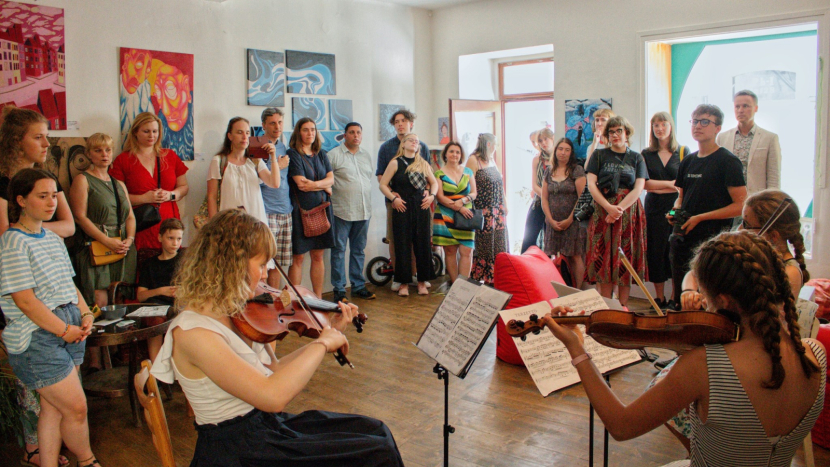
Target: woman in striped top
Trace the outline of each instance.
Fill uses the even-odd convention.
[[[544,318],[549,329],[567,346],[590,399],[608,430],[618,440],[632,439],[661,425],[683,408],[688,407],[692,423],[690,462],[691,466],[789,466],[795,451],[809,432],[822,409],[825,387],[826,359],[824,346],[811,339],[800,339],[794,299],[783,262],[769,242],[753,233],[740,231],[721,234],[703,244],[692,262],[702,292],[711,310],[725,309],[740,315],[741,337],[739,341],[724,345],[710,345],[690,351],[680,357],[667,376],[629,405],[622,404],[603,380],[582,346],[582,334],[575,329],[557,325],[548,315]],[[570,310],[557,308],[557,314]]]
[[[454,219],[454,213],[458,212],[463,216],[468,219],[473,217],[473,201],[477,195],[474,176],[472,170],[464,166],[464,150],[458,142],[449,142],[441,153],[445,165],[434,173],[436,180],[440,185],[437,194],[438,205],[434,215],[433,226],[433,244],[443,247],[451,283],[455,281],[459,274],[469,277],[472,265],[472,253],[475,243],[475,231],[456,229]]]
[[[77,373],[83,358],[86,337],[91,333],[93,316],[72,280],[74,273],[67,251],[58,235],[44,228],[43,223],[51,218],[58,206],[58,195],[56,183],[52,175],[42,169],[22,169],[11,179],[8,190],[10,227],[0,238],[0,299],[7,321],[3,336],[13,371],[26,387],[37,391],[41,397],[41,410],[38,422],[40,466],[57,467],[62,441],[77,456],[81,467],[101,467],[90,450],[86,399]]]

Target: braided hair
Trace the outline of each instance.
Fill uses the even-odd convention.
[[[749,231],[723,233],[701,245],[692,263],[692,269],[698,278],[701,288],[711,297],[723,294],[730,297],[737,303],[742,320],[752,331],[763,339],[763,345],[772,362],[772,373],[770,379],[762,384],[765,388],[776,389],[781,388],[785,375],[780,351],[781,335],[781,313],[778,306],[783,305],[784,315],[790,338],[799,356],[802,368],[808,378],[819,368],[807,358],[800,336],[795,303],[782,260],[768,241]]]
[[[804,282],[809,281],[810,277],[804,258],[805,247],[803,237],[801,233],[800,211],[795,202],[790,199],[790,203],[781,216],[768,230],[777,233],[785,242],[789,242],[793,246],[794,257],[799,264]],[[782,201],[790,198],[787,194],[781,191],[769,189],[753,194],[746,199],[745,205],[750,208],[761,225],[766,224]]]

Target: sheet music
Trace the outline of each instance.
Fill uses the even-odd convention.
[[[809,338],[814,322],[815,317],[819,306],[815,302],[802,299],[798,297],[796,305],[798,316],[798,322],[800,329],[800,336],[803,338]]]
[[[546,396],[557,390],[579,382],[580,380],[576,369],[570,364],[571,358],[565,346],[547,329],[543,329],[538,335],[527,334],[525,342],[518,338],[514,339],[518,350],[534,382],[542,395]],[[605,300],[594,290],[589,290],[551,300],[550,303],[541,302],[515,309],[501,311],[500,314],[505,323],[512,319],[527,321],[531,313],[541,317],[550,312],[552,306],[569,306],[575,310],[575,314],[581,310],[592,311],[605,308]],[[615,349],[601,345],[586,334],[583,347],[591,354],[594,364],[604,373],[628,364],[642,360],[636,351]]]
[[[489,331],[499,312],[510,298],[509,294],[464,280],[457,280],[453,285],[417,343],[419,348],[449,371],[457,376],[461,374],[474,355]]]

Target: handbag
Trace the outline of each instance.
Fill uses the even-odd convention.
[[[300,212],[303,229],[303,233],[305,237],[315,237],[323,234],[329,231],[331,226],[326,210],[331,203],[327,201],[309,210],[306,210],[302,208],[295,194],[295,199]],[[314,177],[317,178],[317,173],[315,168],[309,164],[304,155],[300,154],[301,159],[311,168],[314,173]]]
[[[133,208],[134,215],[136,219],[136,233],[150,228],[160,223],[162,219],[161,218],[158,204],[148,203]],[[157,188],[160,188],[160,171],[159,158],[156,157]]]
[[[474,231],[483,229],[484,225],[484,221],[483,214],[481,209],[469,209],[473,213],[473,217],[469,219],[462,215],[459,211],[455,211],[453,215],[453,228],[457,230]]]
[[[194,216],[193,221],[194,226],[198,229],[200,229],[209,221],[208,198],[206,194],[203,202],[197,212]],[[226,156],[220,156],[220,177],[224,177],[224,172],[228,164],[228,160]],[[217,206],[221,206],[221,181],[220,179],[217,194]]]
[[[122,260],[126,255],[117,253],[100,242],[101,241],[93,240],[88,243],[91,262],[93,266],[101,266],[111,264]],[[116,217],[120,216],[121,203],[115,180],[112,176],[111,181],[113,186],[113,190],[116,200]],[[104,226],[103,232],[108,235],[106,228]],[[120,222],[119,223],[119,238],[121,233]]]

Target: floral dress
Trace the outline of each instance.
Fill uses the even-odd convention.
[[[475,175],[476,186],[478,194],[475,200],[475,208],[481,210],[484,218],[484,227],[475,235],[475,248],[471,273],[472,279],[488,283],[493,283],[495,258],[498,253],[505,252],[509,253],[508,238],[508,232],[506,226],[506,217],[504,187],[501,174],[495,166],[480,168]]]

